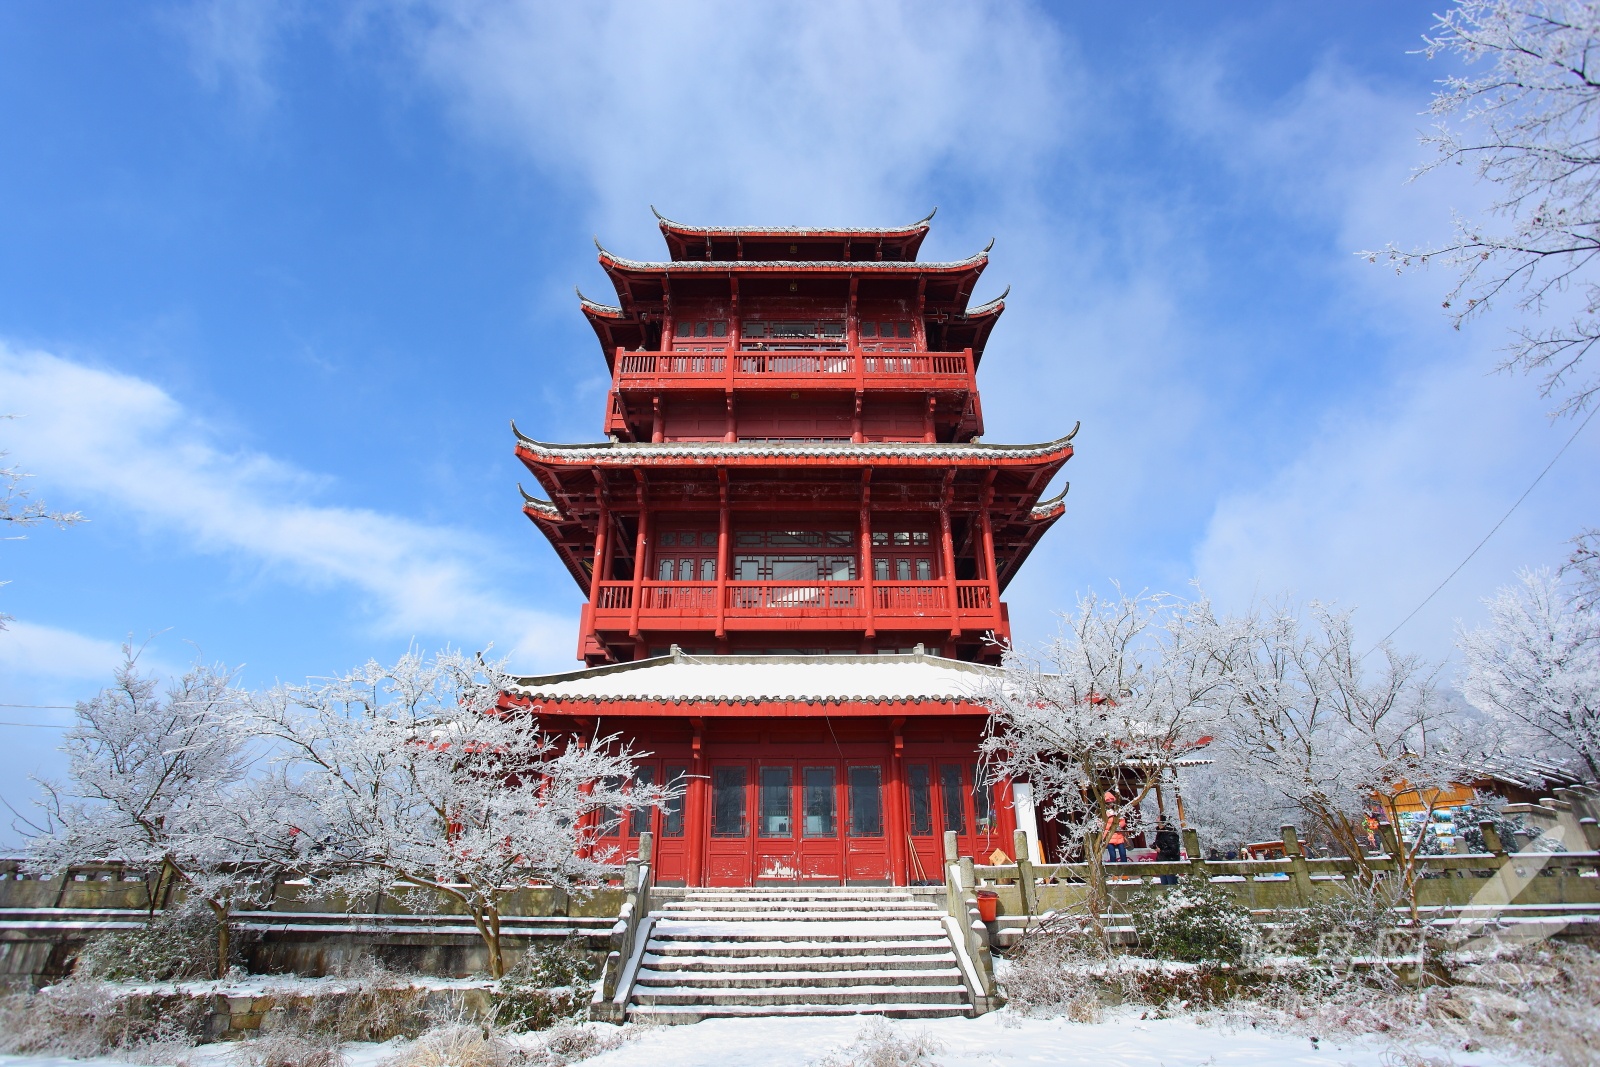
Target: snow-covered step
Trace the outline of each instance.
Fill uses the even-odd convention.
[[[779,955],[787,957],[828,956],[840,954],[842,946],[837,940],[812,940],[804,939],[777,941],[761,937],[742,939],[702,940],[664,936],[650,940],[649,953],[664,956],[688,956],[715,955],[729,959]],[[852,940],[848,946],[851,953],[879,953],[897,958],[915,955],[942,955],[951,953],[951,945],[947,935],[941,930],[938,935],[917,936],[894,939],[874,939]]]
[[[806,890],[689,890],[680,901],[665,902],[651,913],[649,939],[641,952],[628,994],[628,1017],[659,1022],[689,1022],[708,1017],[814,1014],[882,1014],[915,1019],[970,1014],[971,1001],[962,965],[939,907],[896,889],[850,889]]]
[[[631,1020],[660,1024],[693,1023],[709,1018],[769,1017],[776,1016],[835,1016],[864,1014],[858,1007],[847,1005],[807,1004],[797,1005],[754,1005],[706,1004],[693,1006],[656,1005],[629,1007],[628,1016]],[[928,1019],[967,1015],[970,1011],[964,1007],[957,1011],[946,1005],[885,1003],[874,1007],[870,1013],[896,1019]]]
[[[636,980],[640,987],[661,987],[691,985],[704,989],[751,989],[799,986],[814,988],[856,987],[874,984],[887,985],[897,988],[914,985],[950,986],[961,981],[959,968],[952,966],[944,969],[906,969],[895,967],[867,969],[824,968],[777,970],[694,971],[641,969]]]
[[[646,952],[641,965],[647,969],[662,971],[698,971],[738,972],[872,968],[911,970],[939,970],[958,967],[958,962],[947,944],[940,946],[930,946],[926,952],[888,954],[852,953],[841,956],[826,951],[821,947],[797,953],[785,952],[780,955],[736,955],[723,953],[683,954]]]
[[[674,986],[636,988],[634,998],[636,1004],[692,1006],[713,1003],[752,1006],[787,1005],[856,1005],[865,1013],[870,1013],[877,1004],[886,1001],[966,1007],[966,995],[963,986],[947,986],[856,985],[848,988],[820,987],[812,985],[713,989],[699,984]]]

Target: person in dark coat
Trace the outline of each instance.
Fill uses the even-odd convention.
[[[1179,833],[1163,820],[1157,824],[1153,842],[1158,862],[1179,862],[1181,858],[1181,841]],[[1169,885],[1177,883],[1177,875],[1167,874],[1160,876],[1160,884]]]

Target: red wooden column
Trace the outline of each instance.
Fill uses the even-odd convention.
[[[999,598],[995,559],[993,528],[991,512],[994,494],[992,484],[996,473],[992,468],[986,477],[984,489],[980,501],[980,523],[983,553],[984,576],[987,580],[989,596],[989,609],[997,623],[999,616]]]
[[[865,639],[870,642],[876,639],[875,618],[875,607],[876,597],[872,555],[870,507],[872,468],[866,467],[862,475],[862,490],[859,525],[860,555],[862,574],[862,587],[864,598],[863,611],[865,619]]]
[[[950,617],[950,637],[958,637],[961,631],[954,563],[953,541],[950,514],[954,469],[945,475],[941,493],[939,509],[941,536],[941,546]]]
[[[707,814],[708,771],[703,749],[704,719],[694,718],[690,720],[693,729],[690,774],[687,785],[684,822],[686,862],[686,886],[700,886],[704,884],[705,859],[709,833]]]
[[[642,584],[644,580],[650,516],[643,477],[635,470],[638,510],[632,594],[632,608],[630,626],[630,636],[636,639],[640,637],[639,621],[642,602]]]
[[[734,387],[735,367],[741,346],[743,320],[737,276],[730,276],[730,325],[727,351],[724,370],[724,390],[726,411],[725,442],[732,443],[738,438],[735,417],[735,398]]]
[[[886,830],[890,835],[891,874],[896,885],[909,885],[909,863],[908,854],[909,832],[909,807],[903,756],[904,748],[903,727],[905,720],[902,716],[891,719],[892,738],[886,813]]]
[[[730,534],[731,524],[728,477],[726,468],[718,468],[719,490],[719,521],[716,592],[717,602],[715,636],[719,641],[727,639],[725,623],[728,595],[728,574],[730,562]]]
[[[584,609],[583,630],[586,635],[593,635],[595,631],[594,620],[601,592],[601,584],[608,574],[607,563],[610,549],[609,512],[598,489],[595,494],[598,500],[597,535],[591,574],[589,600]]]

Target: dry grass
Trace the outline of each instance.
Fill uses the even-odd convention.
[[[852,1045],[832,1051],[812,1063],[811,1067],[937,1067],[937,1061],[931,1058],[944,1049],[926,1030],[910,1030],[901,1028],[882,1017],[873,1017],[863,1025]]]
[[[526,1036],[517,1037],[500,1028],[482,1023],[454,1021],[430,1029],[396,1056],[385,1062],[384,1067],[565,1067],[619,1047],[634,1036],[632,1029],[562,1024],[543,1032],[531,1044]]]
[[[263,1033],[240,1044],[234,1053],[234,1060],[246,1067],[343,1067],[342,1043],[336,1035],[313,1031],[295,1026],[284,1026]]]
[[[113,1053],[132,1062],[174,1062],[180,1060],[203,1032],[205,1006],[192,998],[177,996],[130,998],[116,996],[112,987],[98,982],[73,979],[37,992],[22,992],[0,999],[0,1052],[85,1058]]]
[[[619,1047],[636,1036],[634,1027],[610,1027],[564,1023],[544,1032],[536,1045],[526,1050],[527,1062],[531,1067],[563,1067],[588,1059]]]
[[[495,1030],[484,1026],[458,1022],[435,1028],[424,1033],[403,1052],[385,1063],[384,1067],[517,1067],[525,1061],[522,1051]]]

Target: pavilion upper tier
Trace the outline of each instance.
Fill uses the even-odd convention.
[[[961,261],[919,262],[915,258],[932,216],[910,226],[885,229],[847,229],[692,227],[662,219],[661,226],[671,258],[666,261],[636,261],[600,248],[599,262],[615,289],[617,304],[606,304],[578,295],[613,372],[617,351],[675,351],[686,343],[737,350],[771,350],[775,328],[788,342],[849,350],[878,347],[862,343],[867,337],[882,342],[885,324],[916,351],[949,352],[972,350],[974,365],[981,359],[989,335],[1004,308],[1004,295],[973,307],[969,301],[988,262],[989,247]]]
[[[665,218],[653,208],[673,261],[704,260],[867,260],[914,261],[935,212],[910,225],[882,228],[693,226]]]
[[[1047,530],[1064,514],[1066,489],[1053,499],[1041,500],[1044,490],[1073,454],[1072,440],[1077,428],[1057,441],[1018,445],[977,443],[851,442],[628,443],[550,444],[527,438],[513,425],[517,454],[549,499],[524,496],[524,513],[543,531],[580,587],[589,592],[598,527],[608,521],[629,523],[648,510],[711,514],[730,509],[738,517],[764,518],[866,513],[936,515],[944,507],[972,534],[983,512],[992,528],[995,591],[1003,591]],[[991,565],[981,561],[976,572],[987,573]],[[978,550],[966,540],[959,552]],[[625,552],[630,535],[617,540]]]

